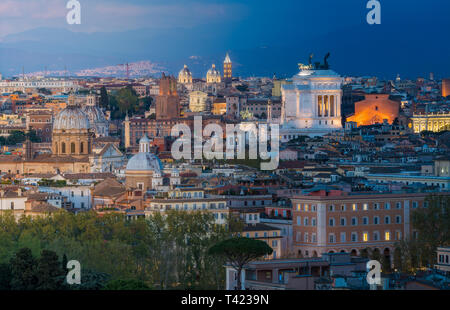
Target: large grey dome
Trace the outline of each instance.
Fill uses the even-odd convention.
[[[95,124],[97,122],[106,122],[106,119],[101,109],[96,106],[88,105],[84,105],[86,106],[83,106],[82,110],[88,117],[91,124]]]
[[[157,173],[161,174],[162,168],[163,170],[162,164],[157,156],[151,153],[147,153],[141,152],[132,157],[129,161],[126,168],[127,171],[153,171],[153,173]]]
[[[69,106],[62,110],[56,117],[53,124],[53,129],[58,130],[86,130],[90,129],[90,123],[88,118],[86,114],[77,106],[73,105],[69,105]]]

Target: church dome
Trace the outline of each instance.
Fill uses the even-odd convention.
[[[216,67],[214,63],[211,68],[207,71],[207,82],[210,83],[220,83],[221,79],[221,75],[220,73],[216,68]]]
[[[150,139],[145,134],[139,142],[140,146],[140,152],[132,157],[128,162],[126,169],[128,171],[154,172],[152,174],[160,174],[163,169],[162,163],[158,157],[154,154],[150,152]]]
[[[87,116],[90,122],[90,123],[94,124],[98,122],[102,122],[100,123],[106,122],[106,119],[103,112],[102,113],[101,109],[96,106],[88,105],[84,106],[83,106],[82,110]]]
[[[77,106],[73,105],[69,105],[69,106],[62,110],[56,117],[53,124],[53,130],[86,130],[90,129],[90,123],[88,118],[86,114]]]
[[[184,65],[184,68],[179,72],[178,79],[179,83],[192,83],[192,74],[187,65]]]
[[[140,152],[132,157],[128,162],[126,169],[128,171],[149,171],[147,172],[153,171],[154,175],[156,173],[161,174],[162,167],[162,163],[161,162],[157,156],[151,153],[144,153]]]
[[[207,73],[208,75],[215,76],[220,76],[220,73],[217,69],[216,71],[216,67],[214,63],[212,66],[213,67],[209,69]]]

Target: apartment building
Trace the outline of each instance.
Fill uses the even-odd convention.
[[[417,237],[417,233],[411,225],[411,214],[417,209],[426,207],[425,199],[429,193],[373,193],[350,194],[339,191],[329,191],[321,190],[307,195],[297,196],[292,199],[293,207],[293,239],[294,251],[298,256],[307,257],[313,257],[320,256],[324,253],[350,253],[357,256],[365,249],[377,250],[382,254],[389,256],[393,253],[395,243],[406,238]],[[450,195],[448,193],[440,193],[440,195]]]
[[[145,202],[146,205],[145,212],[146,217],[156,212],[160,212],[163,213],[170,210],[188,211],[192,212],[199,211],[211,212],[213,214],[217,224],[225,224],[228,216],[229,210],[227,206],[227,200],[223,198],[211,198],[205,195],[204,190],[192,188],[180,189],[169,190],[166,197],[157,198],[152,198]]]

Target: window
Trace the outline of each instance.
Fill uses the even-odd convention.
[[[368,233],[364,232],[366,233],[363,233],[363,241],[366,242],[368,241]]]
[[[272,246],[275,247],[277,246],[277,240],[273,240],[272,242]]]
[[[309,208],[309,207],[306,203],[304,206],[304,211],[306,211],[307,212]]]
[[[259,235],[257,231],[255,234],[255,238],[258,238],[258,234]]]
[[[352,219],[352,226],[356,226],[357,224],[357,219],[358,218],[354,217]]]
[[[329,206],[329,211],[332,212],[334,211],[334,206],[332,205]]]
[[[401,224],[401,216],[396,216],[396,224]]]
[[[363,225],[368,225],[369,220],[368,217],[363,217]]]
[[[357,204],[353,204],[352,206],[352,210],[355,211],[357,211]]]
[[[330,234],[329,237],[329,241],[330,243],[334,243],[335,242],[335,238],[334,234]]]
[[[402,203],[401,202],[397,202],[396,204],[396,208],[399,209],[403,208],[402,207]]]
[[[308,217],[304,218],[304,226],[308,226],[308,218],[306,218]]]
[[[75,152],[75,143],[71,143],[71,153],[74,154]]]
[[[396,240],[401,240],[401,236],[402,237],[401,231],[396,231]]]
[[[329,226],[332,227],[334,226],[334,221],[335,223],[334,218],[330,218],[329,221]]]
[[[346,206],[345,205],[341,205],[341,211],[346,211]]]
[[[317,238],[315,233],[313,233],[312,236],[312,242],[317,242]]]
[[[391,208],[391,206],[389,202],[387,202],[384,204],[384,208],[387,210],[390,210]]]
[[[311,221],[312,225],[312,226],[316,226],[316,219],[314,218],[312,218],[312,223]]]
[[[297,225],[300,226],[301,226],[301,217],[299,216],[297,216]]]
[[[301,211],[301,206],[299,203],[297,206],[297,211]]]
[[[374,203],[374,210],[379,210],[380,208],[380,204],[378,203]]]
[[[357,242],[357,233],[356,232],[352,232],[351,237],[351,241],[353,242]]]
[[[81,208],[84,209],[85,207],[85,203],[83,201],[81,204]]]
[[[340,241],[342,242],[346,242],[346,233],[344,232],[342,232],[340,236]]]
[[[373,235],[373,239],[374,241],[378,241],[379,239],[379,233],[378,232],[374,232]]]
[[[15,208],[14,203],[15,202],[11,202],[10,206],[12,211],[13,209],[14,211],[14,206]]]
[[[304,237],[304,242],[308,242],[308,238],[309,240],[308,236],[309,237],[307,232],[306,234],[305,232]]]
[[[377,216],[374,217],[374,222],[372,222],[376,225],[380,224],[379,223],[379,217]]]
[[[391,223],[390,220],[390,216],[386,216],[385,219],[385,224],[390,224]]]
[[[342,226],[346,226],[346,218],[341,218],[340,221],[340,225]]]
[[[391,232],[387,231],[385,233],[385,240],[388,241],[390,240],[390,233]]]
[[[412,207],[415,208],[419,207],[418,206],[418,202],[417,201],[413,201],[412,203]]]
[[[365,203],[363,205],[363,210],[366,211],[368,210],[368,205],[369,204]]]

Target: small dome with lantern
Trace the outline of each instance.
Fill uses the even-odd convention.
[[[184,65],[184,68],[179,72],[178,79],[178,83],[183,84],[188,84],[192,83],[192,74],[187,65]]]
[[[206,80],[207,78],[207,83],[220,83],[221,81],[221,76],[220,72],[216,69],[216,67],[214,63],[211,68],[208,70]]]

